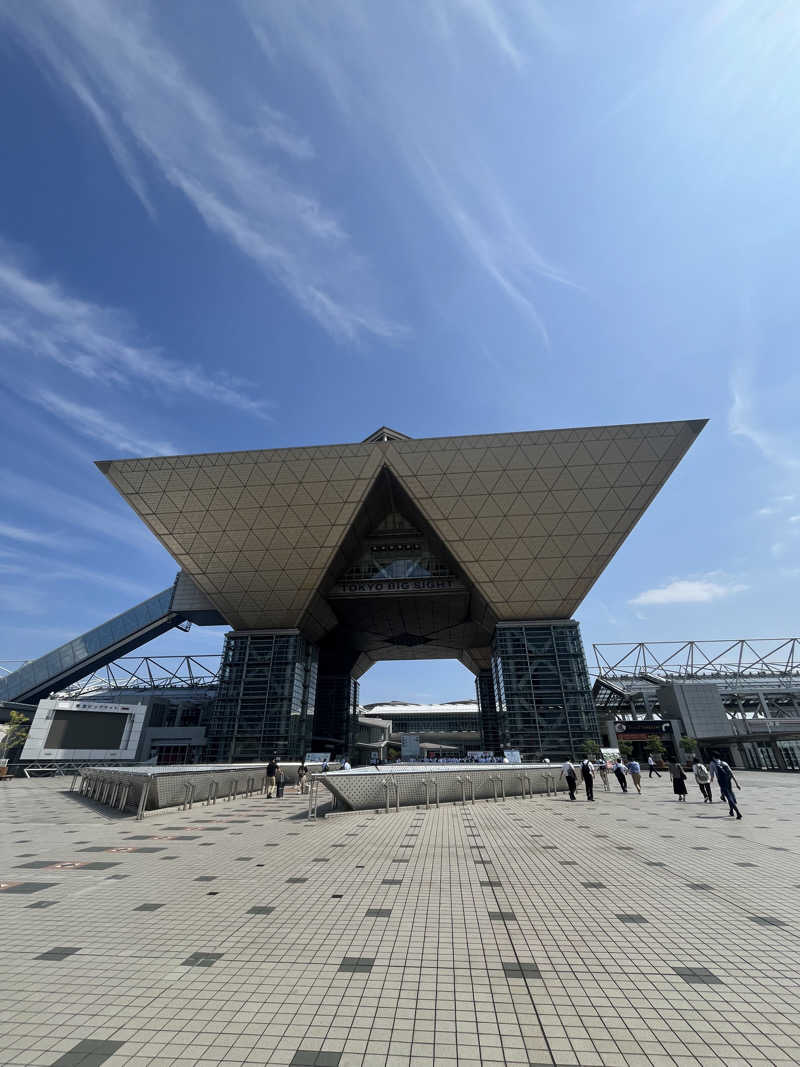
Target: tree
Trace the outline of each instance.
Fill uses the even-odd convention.
[[[629,741],[620,740],[618,743],[620,754],[624,759],[629,760],[633,754],[633,744]]]
[[[656,759],[663,759],[666,754],[665,746],[661,737],[655,734],[648,742],[649,753]]]
[[[599,758],[601,754],[601,749],[599,743],[595,740],[591,738],[585,738],[582,743],[582,750],[586,758]]]
[[[687,735],[682,735],[680,739],[681,747],[690,755],[697,751],[698,751],[698,743],[696,739]]]
[[[0,736],[0,758],[5,758],[7,754],[24,743],[30,724],[30,720],[20,712],[11,711],[8,722],[3,730],[2,736]]]

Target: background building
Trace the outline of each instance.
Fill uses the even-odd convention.
[[[682,734],[697,740],[705,757],[717,749],[739,768],[800,771],[800,638],[776,640],[697,641],[594,645],[598,675],[592,692],[604,741],[613,747],[616,738],[633,738],[638,753],[647,752],[647,730],[660,734],[671,754],[687,755],[680,743]],[[658,725],[668,723],[666,731]]]
[[[480,749],[482,744],[480,707],[475,699],[435,704],[418,704],[395,701],[366,705],[362,709],[362,723],[374,720],[387,722],[390,726],[388,741],[394,750],[400,751],[404,734],[417,738],[425,751],[451,756],[464,755],[469,751]]]

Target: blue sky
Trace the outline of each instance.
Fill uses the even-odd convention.
[[[591,642],[792,635],[800,586],[800,488],[798,323],[800,8],[789,0],[612,0],[608,4],[505,0],[324,0],[178,0],[170,5],[96,0],[0,0],[0,387],[3,433],[0,487],[0,662],[35,656],[171,583],[176,567],[91,464],[97,458],[356,441],[384,423],[417,437],[708,416],[707,428],[577,614],[589,654]],[[471,692],[470,677],[455,663],[377,666],[362,680],[362,699],[455,699]],[[197,628],[159,640],[160,651],[215,652],[220,633]]]

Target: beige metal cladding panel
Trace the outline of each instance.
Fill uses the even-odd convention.
[[[227,464],[217,455],[201,457],[201,467],[185,462],[196,457],[169,457],[182,462],[169,466],[158,460],[125,461],[110,464],[107,476],[167,549],[232,623],[239,626],[295,626],[313,590],[320,584],[332,556],[381,466],[382,451],[374,446],[353,445],[334,449],[302,449],[250,454],[232,454]]]
[[[556,614],[571,615],[699,432],[703,424],[678,422],[460,439],[394,442],[386,447],[386,460],[500,618],[539,617]]]

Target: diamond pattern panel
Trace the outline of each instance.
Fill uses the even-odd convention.
[[[585,428],[478,437],[395,441],[386,445],[386,461],[501,620],[570,617],[700,431],[704,421]]]
[[[463,437],[376,441],[346,445],[114,461],[97,464],[175,559],[236,629],[296,627],[308,607],[324,627],[325,609],[311,605],[316,591],[381,467],[389,466],[499,619],[569,618],[705,424],[703,420]]]

